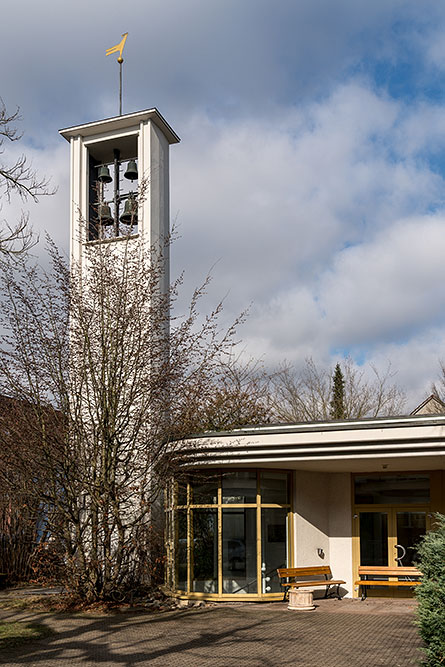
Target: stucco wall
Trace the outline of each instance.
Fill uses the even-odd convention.
[[[328,474],[322,473],[297,471],[295,479],[295,496],[294,500],[295,518],[295,566],[306,566],[321,565],[329,563],[329,543],[328,530],[329,526],[328,503],[329,488],[328,481]],[[317,548],[322,548],[325,555],[324,559],[319,557],[317,553]]]
[[[348,591],[346,597],[352,597],[352,559],[351,518],[352,509],[351,500],[350,473],[334,473],[329,475],[329,491],[328,495],[329,523],[330,563],[334,579],[343,579],[347,584],[341,588]]]
[[[344,579],[347,583],[343,588],[343,592],[347,591],[348,596],[352,595],[352,561],[350,477],[350,473],[324,473],[296,471],[294,482],[294,530],[295,566],[330,565],[334,579]],[[316,551],[323,548],[324,557],[320,557]]]

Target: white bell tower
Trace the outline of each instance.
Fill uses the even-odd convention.
[[[95,244],[106,242],[117,244],[124,239],[136,244],[142,242],[148,246],[162,249],[164,240],[169,235],[169,146],[181,140],[156,109],[150,109],[64,129],[59,132],[71,145],[70,259],[82,267],[85,260],[85,250]],[[165,253],[165,276],[168,281],[168,253]]]

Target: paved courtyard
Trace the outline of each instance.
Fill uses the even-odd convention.
[[[158,613],[127,612],[96,616],[82,616],[0,611],[1,620],[17,620],[47,624],[56,632],[54,636],[4,651],[0,658],[0,664],[12,666],[67,667],[98,665],[105,667],[195,667],[201,665],[216,667],[270,667],[292,665],[311,667],[374,667],[385,665],[393,667],[417,665],[421,656],[419,639],[414,624],[414,603],[409,600],[371,600],[363,603],[358,600],[333,600],[319,600],[317,610],[310,612],[288,611],[284,603],[223,605]]]

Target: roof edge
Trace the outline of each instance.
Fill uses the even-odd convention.
[[[128,125],[128,121],[134,120],[136,122],[150,120],[162,130],[170,144],[179,143],[180,139],[178,136],[160,113],[157,108],[153,108],[140,111],[104,119],[66,128],[60,129],[59,132],[68,142],[73,137],[81,135],[87,137],[97,134],[99,130],[105,130],[109,131],[123,129]]]
[[[445,426],[445,415],[414,415],[391,417],[383,417],[315,422],[301,422],[297,423],[252,425],[232,430],[212,431],[192,434],[183,440],[244,436],[249,435],[293,433],[327,431],[339,431],[357,429],[361,430],[391,427],[406,427],[414,425],[422,426],[441,425]]]

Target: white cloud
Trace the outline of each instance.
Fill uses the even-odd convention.
[[[337,255],[333,269],[323,277],[319,290],[321,302],[325,312],[325,321],[330,333],[332,344],[341,346],[373,344],[380,340],[384,342],[407,336],[410,331],[422,329],[437,323],[445,322],[445,293],[443,289],[445,278],[445,215],[434,217],[421,217],[397,221],[378,235],[373,242],[345,250]]]
[[[189,283],[198,282],[198,275],[215,263],[212,298],[227,295],[227,321],[252,301],[251,315],[242,331],[245,348],[273,364],[285,357],[299,364],[306,355],[327,361],[331,349],[368,349],[368,357],[372,359],[378,346],[412,337],[442,323],[445,237],[445,217],[439,212],[434,215],[428,212],[432,202],[440,201],[443,182],[420,156],[428,137],[416,141],[408,152],[404,136],[409,137],[415,113],[406,123],[403,106],[372,90],[363,81],[341,86],[326,100],[254,121],[213,122],[207,115],[195,116],[183,130],[183,144],[172,150],[173,171],[172,184],[173,213],[179,209],[182,238],[173,252],[174,267],[189,266]],[[416,121],[421,124],[424,107],[417,109]]]
[[[439,170],[445,145],[445,115],[439,101],[430,102],[427,88],[443,65],[444,10],[432,0],[420,4],[415,0],[339,0],[333,4],[322,0],[242,0],[193,0],[172,2],[135,0],[123,26],[121,4],[111,1],[104,7],[79,0],[68,19],[60,15],[58,3],[44,0],[38,4],[26,0],[3,7],[2,21],[15,29],[3,31],[2,50],[13,57],[13,66],[2,70],[2,93],[9,107],[21,104],[26,132],[23,145],[40,172],[52,175],[59,193],[29,207],[36,230],[48,229],[60,244],[67,248],[69,197],[68,178],[69,148],[57,135],[57,128],[109,116],[117,112],[117,65],[103,54],[128,29],[124,69],[124,111],[157,106],[184,139],[181,145],[172,147],[172,216],[179,212],[181,239],[172,250],[175,273],[186,267],[188,292],[216,262],[207,305],[226,295],[226,322],[252,302],[250,317],[241,332],[246,350],[273,363],[285,357],[299,364],[308,355],[327,362],[333,350],[351,350],[384,366],[388,354],[401,369],[400,376],[413,388],[423,387],[441,350],[443,321],[442,281],[444,182]],[[390,97],[394,74],[400,64],[409,66],[412,88],[404,89],[403,71],[397,82],[403,91],[398,99]],[[415,85],[423,93],[414,101]],[[17,201],[9,215],[19,213]]]

